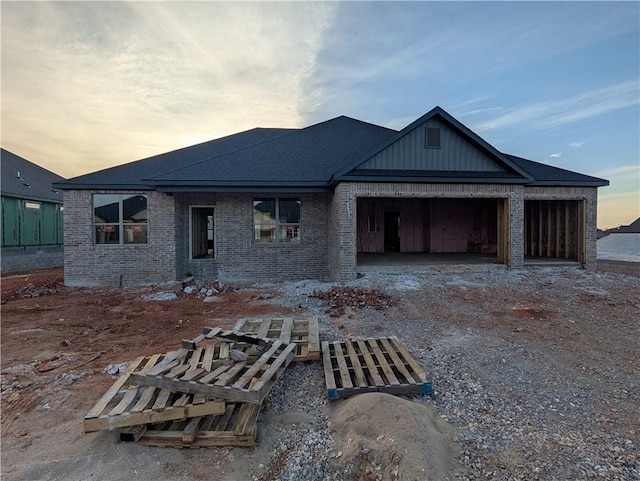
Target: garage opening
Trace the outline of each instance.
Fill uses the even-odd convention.
[[[585,227],[584,202],[577,200],[525,200],[525,258],[532,258],[560,259],[585,262],[584,239]]]
[[[499,212],[504,211],[504,201],[500,199],[427,199],[357,198],[357,243],[358,265],[369,265],[376,260],[400,259],[399,254],[403,255],[402,260],[408,262],[410,258],[419,263],[439,263],[448,259],[460,263],[476,261],[487,262],[495,262],[504,258],[499,253],[503,248],[505,236],[499,236]]]

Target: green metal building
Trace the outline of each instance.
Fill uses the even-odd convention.
[[[62,193],[52,187],[52,183],[64,180],[64,178],[21,157],[4,149],[0,149],[1,178],[2,246],[1,254],[2,274],[63,265],[63,210]]]

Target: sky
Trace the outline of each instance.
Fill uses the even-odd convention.
[[[628,224],[640,216],[640,2],[90,2],[14,2],[1,1],[1,147],[68,178],[257,127],[303,127],[342,115],[400,130],[438,104],[499,151],[610,180],[610,186],[599,189],[598,228]]]

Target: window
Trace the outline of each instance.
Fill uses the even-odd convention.
[[[191,215],[190,219],[191,225],[191,259],[214,258],[214,207],[191,207]]]
[[[441,132],[440,128],[434,127],[428,127],[426,130],[426,148],[441,149]]]
[[[253,203],[254,229],[254,241],[259,243],[292,242],[299,243],[300,239],[301,225],[300,221],[301,203],[299,199],[287,199],[268,198],[264,199],[256,199]]]
[[[93,199],[95,238],[95,244],[113,244],[117,245],[130,244],[147,244],[147,196],[128,194],[94,194]]]

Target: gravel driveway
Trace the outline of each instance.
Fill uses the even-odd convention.
[[[279,302],[324,316],[321,335],[326,339],[397,335],[433,379],[435,396],[414,398],[417,402],[435,405],[437,412],[457,430],[461,468],[454,475],[460,479],[532,480],[567,480],[590,479],[625,480],[640,479],[639,451],[640,447],[640,279],[620,275],[587,273],[573,268],[529,268],[518,272],[496,268],[478,272],[457,269],[410,275],[373,275],[352,282],[352,286],[378,289],[398,299],[398,306],[384,310],[369,308],[350,310],[339,318],[326,318],[326,304],[308,295],[327,289],[328,285],[305,281],[284,286]],[[349,467],[318,472],[311,467],[326,466],[322,448],[307,458],[310,472],[294,463],[282,472],[282,479],[295,479],[300,472],[338,480],[348,475]],[[307,386],[319,377],[293,369],[287,382],[296,386]],[[377,480],[375,469],[367,476]],[[274,392],[277,410],[279,391]]]

